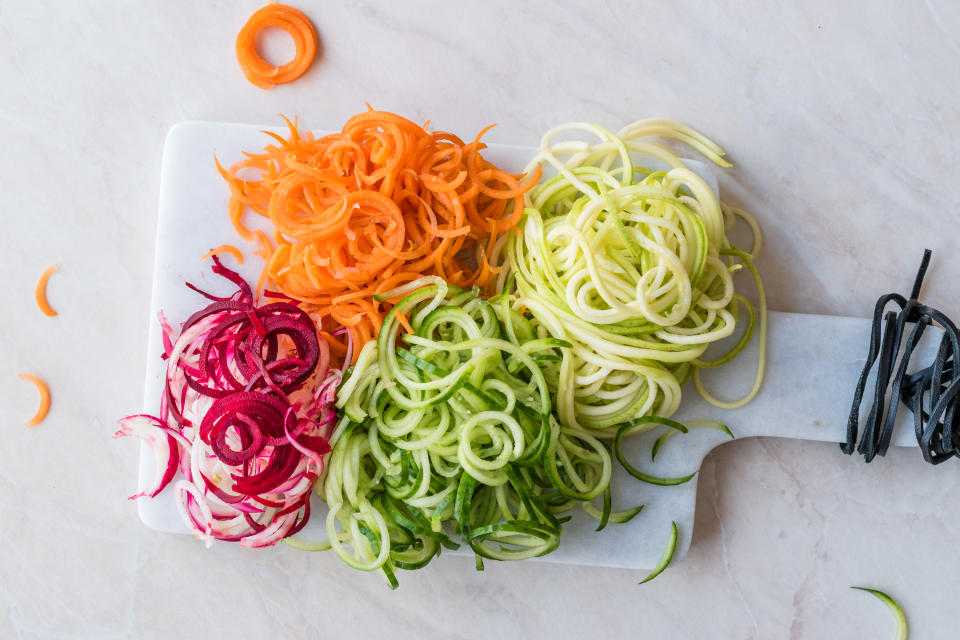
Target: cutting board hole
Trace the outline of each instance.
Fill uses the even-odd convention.
[[[269,26],[262,29],[255,35],[255,45],[258,55],[265,61],[274,66],[281,66],[293,60],[296,53],[295,43],[289,33],[278,27]]]

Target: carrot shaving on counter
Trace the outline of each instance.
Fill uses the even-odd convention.
[[[318,38],[315,28],[307,17],[298,9],[282,4],[270,4],[254,12],[239,33],[236,42],[236,57],[247,79],[254,85],[262,89],[269,89],[278,84],[288,83],[302,76],[312,64],[318,50]],[[269,63],[260,56],[256,48],[256,36],[265,27],[277,27],[288,33],[294,41],[295,55],[291,61],[281,66],[276,66]]]
[[[241,251],[235,246],[227,244],[223,244],[212,249],[207,253],[202,256],[201,260],[205,260],[214,255],[217,255],[223,253],[230,253],[240,265],[244,263],[244,257]]]
[[[50,405],[50,393],[45,383],[40,379],[33,375],[20,373],[18,378],[32,382],[37,388],[40,394],[40,404],[35,414],[30,420],[25,423],[25,426],[32,427],[43,421],[49,411]]]
[[[46,315],[51,317],[59,314],[53,309],[52,309],[47,300],[46,291],[47,282],[52,274],[57,271],[57,265],[50,265],[42,274],[36,285],[35,292],[35,301],[40,310]]]
[[[451,133],[429,131],[396,114],[371,110],[350,118],[341,132],[317,138],[286,118],[288,136],[265,132],[275,140],[260,153],[252,153],[226,170],[217,160],[217,167],[231,189],[230,219],[240,237],[255,243],[267,257],[260,282],[298,301],[307,312],[330,318],[349,332],[356,357],[364,343],[375,337],[391,304],[375,301],[374,296],[428,275],[440,276],[454,286],[492,288],[498,270],[489,261],[504,241],[502,234],[515,228],[524,213],[523,194],[540,178],[540,167],[527,177],[506,173],[483,158],[481,138],[489,127],[467,144]],[[272,221],[274,244],[261,232],[252,232],[242,220],[247,208]]]

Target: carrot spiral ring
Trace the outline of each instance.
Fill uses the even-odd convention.
[[[254,12],[239,33],[236,42],[236,53],[237,59],[247,79],[254,85],[262,89],[271,89],[274,85],[291,82],[304,74],[311,65],[316,55],[318,47],[318,38],[315,28],[307,17],[299,10],[283,4],[270,4]],[[257,53],[255,41],[256,36],[264,27],[277,27],[287,32],[294,41],[296,51],[293,59],[284,65],[276,66],[266,61]]]

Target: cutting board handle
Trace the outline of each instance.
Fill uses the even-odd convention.
[[[729,426],[737,438],[763,436],[837,442],[843,441],[855,386],[865,362],[871,326],[868,319],[776,312],[769,312],[766,373],[760,392],[749,404],[734,410],[719,409],[705,402],[691,386],[685,388],[682,407],[677,416],[678,420],[715,420]],[[715,396],[732,398],[749,388],[756,370],[758,345],[754,342],[729,365],[704,372],[705,383]],[[909,410],[900,409],[892,441],[895,446],[917,446]],[[939,331],[928,331],[916,352],[917,362],[933,361],[940,337]]]

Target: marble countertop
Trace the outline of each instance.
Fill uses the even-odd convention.
[[[737,440],[713,452],[703,464],[692,550],[687,557],[650,584],[638,586],[639,572],[537,563],[489,564],[478,574],[469,558],[442,557],[427,570],[401,575],[401,589],[392,593],[376,575],[354,572],[330,554],[308,555],[286,547],[254,551],[222,544],[209,551],[193,538],[160,534],[142,526],[126,496],[135,490],[137,444],[110,440],[116,418],[140,408],[163,134],[174,122],[197,119],[275,124],[278,113],[299,114],[307,127],[336,127],[367,102],[455,132],[471,133],[496,120],[489,140],[533,145],[547,127],[576,118],[615,127],[640,117],[665,116],[691,123],[722,144],[737,167],[721,176],[724,197],[755,212],[768,236],[761,263],[773,309],[866,316],[881,292],[908,289],[924,246],[935,250],[924,299],[960,317],[959,86],[960,8],[945,0],[885,2],[870,9],[833,0],[800,3],[615,1],[583,3],[527,2],[445,3],[301,2],[322,38],[322,57],[303,79],[265,92],[246,83],[232,56],[235,33],[260,2],[0,2],[0,187],[0,280],[6,284],[0,379],[0,638],[328,637],[344,629],[351,636],[483,638],[495,637],[790,638],[892,638],[893,621],[879,602],[848,587],[857,584],[885,589],[905,607],[913,638],[954,638],[960,526],[960,465],[927,466],[916,450],[897,450],[868,466],[830,444],[768,439]],[[35,392],[13,374],[39,372],[50,382],[54,405],[46,422],[31,431],[20,426],[35,408]],[[35,280],[49,263],[61,265],[48,290],[60,317],[44,319],[31,303]],[[269,46],[277,54],[290,50],[282,41]]]

